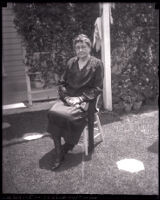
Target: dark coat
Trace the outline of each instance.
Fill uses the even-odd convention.
[[[48,131],[52,134],[57,134],[64,138],[65,141],[71,144],[77,144],[79,140],[81,134],[87,122],[85,117],[88,116],[89,122],[91,126],[90,131],[93,127],[93,114],[95,111],[95,105],[96,97],[102,92],[103,82],[103,66],[102,61],[92,56],[91,56],[89,60],[82,70],[79,69],[78,61],[77,57],[72,58],[68,61],[66,70],[63,75],[60,81],[59,89],[58,90],[59,94],[59,98],[51,108],[48,113],[49,122],[48,125]],[[87,106],[88,103],[89,107],[87,111],[84,111],[83,107],[68,106],[63,98],[68,97],[66,96],[73,97],[82,97]]]

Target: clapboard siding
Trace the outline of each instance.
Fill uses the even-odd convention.
[[[18,54],[16,55],[9,55],[11,56],[5,55],[4,54],[3,59],[4,63],[6,61],[21,60],[22,60],[22,55]]]
[[[8,55],[13,55],[18,54],[15,52],[17,52],[21,54],[22,52],[23,51],[19,49],[17,45],[17,48],[13,48],[15,49],[11,48],[5,49],[3,50],[3,54]]]
[[[5,32],[10,33],[16,33],[17,31],[15,27],[9,27],[11,26],[7,27],[3,26],[2,29],[2,33],[7,33]]]
[[[3,25],[3,27],[8,28],[8,27],[12,27],[15,28],[15,23],[14,25],[13,20],[9,21],[5,21]]]
[[[7,15],[3,14],[2,19],[4,23],[8,22],[6,23],[10,22],[13,22],[14,18],[14,16],[12,15]]]
[[[15,38],[21,39],[21,37],[16,33],[18,32],[13,32],[11,33],[5,32],[4,36],[3,34],[3,39],[11,39],[9,38],[17,39]]]
[[[9,39],[4,38],[3,41],[3,45],[7,45],[5,46],[9,45],[14,44],[19,44],[20,47],[21,43],[21,39],[17,37],[18,38],[7,38]]]
[[[13,67],[13,65],[6,65],[6,64],[5,62],[6,70],[5,71],[8,76],[8,72],[15,72],[20,71],[20,69],[23,71],[24,71],[24,70],[23,66],[22,69],[20,68],[22,65],[22,63],[18,65]]]
[[[23,90],[25,83],[23,80],[23,76],[22,75],[18,75],[20,76],[17,76],[19,80],[18,82],[15,82],[15,78],[17,77],[10,77],[12,78],[8,77],[5,77],[3,83],[3,85],[5,85],[9,86],[9,91],[11,89],[12,90],[14,88],[21,88]]]
[[[23,101],[27,100],[26,95],[26,90],[24,88],[26,87],[26,83],[24,81],[24,76],[19,76],[19,77],[9,78],[11,77],[6,77],[4,81],[3,82],[3,88],[2,86],[3,92],[2,90],[3,94],[3,105],[11,104],[14,103]],[[18,81],[16,81],[17,79],[18,78]]]
[[[15,84],[13,83],[18,84],[16,83],[20,84],[24,84],[23,83],[25,84],[24,79],[24,75],[21,75],[17,76],[7,76],[2,79],[4,80],[3,85],[5,82],[6,86],[8,84]],[[17,81],[18,78],[18,83]]]
[[[4,7],[2,12],[4,16],[9,15],[13,15],[13,10],[12,9],[7,7],[8,8]]]
[[[16,66],[21,66],[24,68],[25,68],[25,67],[21,59],[19,60],[14,60],[12,63],[11,59],[10,61],[8,60],[6,61],[2,60],[3,62],[6,66],[11,66],[9,65],[15,66],[13,63],[18,62],[16,63],[20,63]],[[22,65],[23,65],[24,66],[22,66]]]
[[[19,43],[15,44],[11,44],[9,45],[10,46],[6,45],[4,50],[3,48],[3,52],[4,52],[8,50],[19,49]]]
[[[7,93],[7,101],[5,97],[6,95],[5,96],[5,91],[2,93],[4,94],[2,98],[2,101],[3,105],[13,104],[14,103],[18,103],[24,101],[26,101],[26,91],[19,91],[17,90],[16,92],[12,91]]]
[[[19,49],[8,49],[3,51],[4,55],[8,56],[13,55],[21,55],[22,54],[22,50],[18,48]]]
[[[18,60],[19,61],[15,60],[13,62],[9,62],[9,61],[4,62],[4,63],[6,67],[6,72],[7,70],[7,69],[11,67],[16,69],[18,66],[20,70],[20,65],[23,69],[25,67],[21,65],[23,65],[23,63],[21,59],[20,61]]]
[[[25,65],[23,64],[22,45],[21,37],[18,34],[13,21],[14,19],[14,13],[11,7],[11,3],[7,3],[7,8],[2,8],[2,38],[3,56],[2,58],[4,71],[5,73],[5,77],[3,77],[3,104],[15,103],[21,101],[26,101],[27,99],[27,89],[26,84],[25,69]]]
[[[20,77],[18,76],[23,76],[24,78],[24,70],[18,70],[16,71],[6,71],[7,77],[13,76]]]

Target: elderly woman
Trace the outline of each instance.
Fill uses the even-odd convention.
[[[76,54],[76,56],[72,58],[68,61],[66,69],[60,81],[59,90],[59,97],[60,97],[50,109],[48,113],[48,131],[51,135],[54,141],[56,154],[56,159],[52,168],[54,170],[59,167],[64,159],[65,154],[70,150],[77,144],[85,126],[87,123],[86,117],[88,117],[89,121],[90,132],[93,132],[93,118],[95,110],[95,105],[96,97],[102,92],[103,78],[103,66],[102,61],[90,55],[91,51],[91,43],[89,39],[86,35],[82,34],[74,39],[73,43]],[[90,141],[89,152],[93,147],[93,134],[90,134]],[[61,147],[61,137],[64,137],[65,144]]]

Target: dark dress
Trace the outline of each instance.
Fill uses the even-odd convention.
[[[78,61],[78,57],[73,57],[68,61],[66,70],[61,79],[58,91],[60,97],[50,109],[48,113],[48,131],[51,135],[54,134],[58,137],[60,136],[64,138],[65,142],[72,144],[77,144],[85,126],[87,122],[86,117],[88,115],[89,122],[93,121],[93,114],[95,111],[95,105],[96,97],[102,92],[103,80],[103,66],[102,61],[92,56],[91,56],[89,60],[82,70],[79,69]],[[82,103],[79,108],[72,106],[67,105],[64,98],[68,96],[73,97],[82,97],[85,103]],[[84,104],[89,105],[88,110],[84,109]],[[92,123],[91,127],[94,124]]]

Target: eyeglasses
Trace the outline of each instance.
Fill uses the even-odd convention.
[[[78,52],[80,49],[85,50],[87,49],[87,46],[83,45],[81,46],[76,46],[75,48]]]

